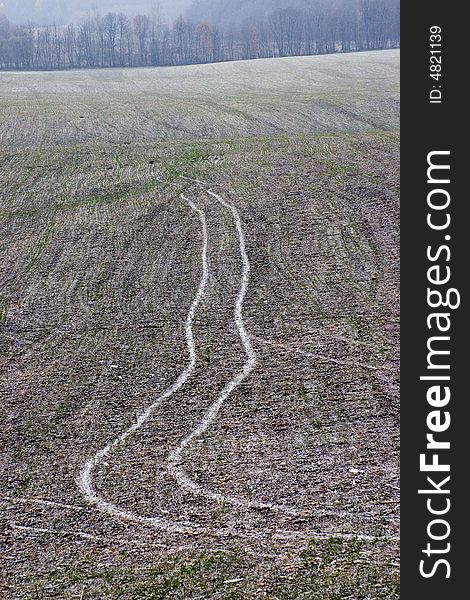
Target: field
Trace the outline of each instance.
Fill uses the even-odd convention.
[[[1,598],[132,599],[361,599],[398,598],[399,493],[398,440],[399,99],[397,50],[172,68],[0,75],[0,218],[1,520]]]

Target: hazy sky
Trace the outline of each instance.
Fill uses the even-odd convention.
[[[68,23],[76,21],[89,10],[96,9],[103,13],[111,11],[133,14],[140,12],[149,12],[153,4],[160,4],[165,14],[170,20],[185,10],[190,4],[192,0],[161,0],[157,2],[153,0],[0,0],[0,14],[5,14],[11,21],[19,23],[31,20],[40,23]]]

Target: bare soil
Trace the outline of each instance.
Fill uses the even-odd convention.
[[[325,131],[256,136],[233,135],[229,139],[124,141],[122,128],[115,139],[67,139],[55,145],[49,131],[41,144],[33,132],[31,145],[24,144],[28,122],[19,120],[0,153],[0,249],[1,489],[1,595],[12,600],[28,598],[182,598],[357,599],[398,598],[399,476],[398,378],[399,272],[398,138],[396,118],[390,116],[386,129]],[[136,416],[175,381],[188,362],[184,323],[201,277],[201,223],[180,196],[182,192],[206,213],[210,276],[206,294],[195,316],[194,332],[198,361],[188,383],[161,403],[145,424],[94,471],[94,485],[106,500],[140,517],[159,517],[194,528],[185,535],[114,517],[86,502],[75,481],[86,460],[135,422]],[[240,286],[241,258],[233,215],[206,193],[211,188],[236,207],[241,217],[251,272],[242,314],[258,360],[254,371],[230,394],[210,428],[183,453],[185,471],[204,490],[242,499],[238,506],[193,493],[179,487],[167,469],[168,455],[197,425],[226,383],[241,369],[246,359],[233,317]],[[296,511],[259,509],[248,503],[273,503]],[[384,90],[382,107],[391,100]]]

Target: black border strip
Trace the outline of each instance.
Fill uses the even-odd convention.
[[[424,3],[408,2],[401,5],[401,60],[402,120],[401,124],[402,232],[401,350],[402,372],[401,402],[402,406],[402,511],[401,516],[402,598],[406,600],[465,598],[468,553],[465,543],[469,527],[464,510],[470,503],[465,486],[467,479],[466,459],[469,455],[470,435],[467,408],[470,401],[463,385],[470,349],[466,347],[466,304],[470,259],[467,241],[470,237],[470,230],[466,220],[468,191],[463,189],[468,151],[463,148],[468,109],[463,111],[468,68],[465,64],[465,21],[459,3],[430,0]],[[440,463],[450,463],[450,472],[420,472],[420,454],[427,452],[427,462],[431,462],[434,451],[426,449],[428,428],[427,415],[436,408],[428,404],[427,391],[430,385],[449,385],[451,396],[449,403],[439,408],[442,420],[447,410],[451,419],[449,430],[434,435],[436,439],[450,442],[451,446],[438,452]],[[431,312],[447,311],[450,315],[450,332],[439,334],[451,337],[448,342],[441,342],[441,348],[450,350],[450,355],[440,355],[436,362],[451,364],[449,370],[428,370],[427,343],[431,335],[437,335],[434,320],[432,330],[428,329],[427,318]],[[435,218],[444,219],[447,210],[451,219],[448,230],[433,230],[427,225],[428,195],[433,188],[446,190],[451,198],[448,209],[435,212]],[[457,288],[462,302],[458,309],[430,308],[427,301],[427,286],[445,291],[449,287]],[[438,81],[430,78],[430,29],[433,25],[442,28],[442,71]],[[450,163],[450,171],[432,171],[442,179],[450,178],[450,184],[434,184],[427,181],[428,152],[449,150],[450,156],[436,155],[435,162]],[[440,518],[449,522],[449,536],[441,541],[429,539],[428,528],[431,521]],[[444,274],[450,266],[451,278],[448,284],[430,286],[427,269],[437,263]],[[418,489],[433,489],[426,478],[430,475],[438,485],[449,475],[451,480],[440,489],[450,489],[450,494],[418,494]],[[450,382],[420,381],[420,375],[450,375]],[[447,262],[447,251],[443,249],[434,263],[427,256],[428,245],[434,257],[439,246],[449,246],[452,255]],[[431,524],[431,531],[437,538],[447,533],[446,524]],[[442,103],[430,103],[429,96],[432,89],[442,90]],[[450,503],[449,511],[444,515],[430,515],[427,504],[429,497],[432,509],[443,510]],[[448,551],[427,556],[424,552],[430,542],[432,550]],[[435,193],[433,199],[445,201],[446,193]],[[427,578],[420,575],[420,563],[423,559],[422,571],[434,574]],[[435,564],[440,558],[449,562],[449,572],[446,563]]]

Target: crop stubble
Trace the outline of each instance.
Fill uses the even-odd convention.
[[[216,102],[208,137],[230,135],[230,139],[190,140],[201,123],[195,120],[186,133],[167,131],[152,112],[145,138],[139,112],[147,102],[152,70],[141,70],[144,91],[124,89],[109,106],[94,89],[92,100],[81,88],[66,98],[67,85],[86,86],[94,74],[25,75],[25,98],[18,97],[18,119],[1,128],[1,272],[2,463],[3,517],[5,525],[5,593],[12,598],[33,597],[35,584],[44,597],[73,597],[83,581],[88,597],[142,597],[139,586],[152,578],[145,570],[165,561],[153,584],[157,592],[170,571],[192,563],[207,587],[181,576],[168,597],[229,597],[226,584],[212,577],[213,569],[241,573],[246,582],[237,597],[269,597],[296,597],[295,580],[306,580],[305,597],[334,597],[335,584],[343,594],[349,582],[365,579],[363,597],[394,597],[398,494],[397,360],[398,336],[398,141],[396,115],[396,52],[338,58],[336,75],[327,56],[325,79],[308,102],[309,68],[305,67],[306,83],[280,78],[283,93],[303,86],[300,99],[269,113],[278,130],[250,121],[253,111],[269,111],[267,98],[275,87],[267,66],[237,65],[224,86],[230,87],[243,70],[248,95],[228,103],[227,111],[220,111],[210,75],[204,112]],[[194,318],[194,332],[199,360],[187,385],[161,403],[147,423],[95,471],[97,489],[110,501],[138,515],[190,522],[215,534],[181,536],[111,519],[85,503],[74,481],[85,460],[135,421],[136,415],[175,380],[188,362],[184,322],[200,278],[200,224],[180,197],[182,192],[205,211],[208,226],[210,275],[207,292]],[[244,364],[244,352],[232,317],[242,272],[236,231],[230,213],[207,195],[205,188],[178,176],[199,177],[239,209],[252,271],[243,314],[257,357],[256,368],[223,405],[216,421],[182,453],[186,473],[204,489],[255,501],[295,507],[299,515],[217,503],[178,487],[165,467],[169,453],[194,428],[225,385]],[[314,534],[334,538],[340,534],[363,534],[385,539],[356,548],[338,540],[338,561],[352,573],[344,580],[304,558],[313,543],[320,558],[329,554]],[[331,103],[345,106],[349,92],[344,92],[347,69],[359,79],[380,72],[385,82],[357,97],[365,113],[334,118]],[[165,70],[166,87],[175,86],[186,104],[201,96],[188,67],[180,79]],[[75,115],[86,111],[93,99],[93,126],[87,135],[71,124]],[[320,94],[335,125],[320,122],[314,103]],[[113,78],[130,82],[131,72],[103,73],[104,89]],[[41,98],[35,112],[27,103],[33,84]],[[368,105],[380,107],[382,120],[371,126]],[[370,561],[373,583],[360,571],[363,557]],[[41,87],[41,76],[60,87],[61,93]],[[21,110],[39,118],[34,132]],[[54,113],[58,95],[67,123]],[[313,568],[323,588],[315,589],[309,578]],[[221,561],[204,563],[214,550],[221,551]],[[0,102],[11,104],[11,81]],[[250,567],[250,555],[259,556],[260,567]],[[216,530],[232,531],[232,535],[216,536]],[[158,114],[166,104],[157,97]],[[113,576],[92,575],[103,569]],[[256,68],[265,73],[258,83]]]

